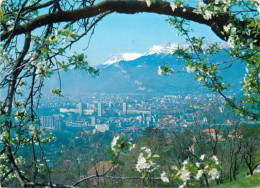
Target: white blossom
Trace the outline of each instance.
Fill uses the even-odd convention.
[[[62,42],[65,43],[69,41],[70,42],[74,41],[70,32],[68,35],[63,38]]]
[[[214,11],[219,11],[220,9],[220,7],[218,6],[214,6]],[[215,3],[216,3],[216,2],[215,1]]]
[[[199,170],[195,178],[198,180],[200,179],[203,174],[203,170]]]
[[[183,183],[183,184],[178,187],[180,188],[184,188],[186,184],[186,182]]]
[[[232,25],[230,22],[228,25],[223,26],[224,31],[227,32],[231,29]]]
[[[144,170],[148,172],[152,172],[158,168],[159,168],[159,165],[155,165],[157,164],[153,162],[152,158],[152,154],[150,149],[145,147],[142,147],[141,150],[142,150],[147,154],[145,154],[142,152],[139,154],[136,166],[136,168],[138,172],[142,172]]]
[[[184,160],[183,165],[186,165],[188,162],[188,160]]]
[[[216,168],[212,168],[214,169],[210,170],[208,174],[209,174],[210,177],[211,175],[211,179],[214,180],[219,178],[219,173],[217,169]]]
[[[143,155],[142,151],[139,155],[138,160],[136,166],[136,168],[138,172],[142,172],[142,170],[147,169],[151,168],[150,167],[150,164],[148,163],[147,162],[144,156]]]
[[[206,4],[204,4],[204,3],[200,1],[198,7],[198,9],[205,9],[206,8]]]
[[[37,75],[41,74],[42,73],[42,69],[38,68],[37,69],[35,73]]]
[[[250,49],[253,49],[253,43],[250,43]]]
[[[216,161],[218,161],[217,157],[214,155],[211,157]]]
[[[215,0],[215,4],[219,4],[220,0]]]
[[[130,151],[135,148],[136,144],[133,144],[129,149]]]
[[[228,6],[224,6],[223,8],[223,12],[227,12]]]
[[[4,139],[5,136],[6,138],[6,132],[4,130],[1,135],[0,133],[0,141]],[[1,158],[0,157],[0,159],[1,159]]]
[[[112,142],[111,144],[111,148],[114,152],[115,151],[115,147],[119,138],[119,136],[115,137],[114,137]]]
[[[21,120],[21,118],[25,116],[27,114],[26,111],[22,110],[21,111],[17,110],[14,115],[15,120],[17,121]]]
[[[181,175],[180,178],[185,182],[190,179],[190,172],[187,170],[185,169],[181,171]]]
[[[201,77],[197,79],[199,80],[197,81],[202,82],[203,81],[203,77]]]
[[[36,127],[32,125],[30,125],[29,128],[30,132],[28,133],[33,136],[34,135],[36,134]]]
[[[24,160],[22,156],[18,156],[20,157],[15,158],[15,162],[21,164],[25,163],[24,162]]]
[[[251,34],[251,30],[249,29],[247,29],[246,34],[248,36],[252,35]]]
[[[31,51],[30,56],[30,60],[33,64],[34,63],[33,60],[34,62],[37,58],[37,53],[35,52],[32,53]]]
[[[57,38],[59,34],[59,31],[57,29],[54,34],[54,37]]]
[[[9,25],[13,25],[14,24],[14,20],[8,20],[7,23]]]
[[[42,70],[45,64],[45,63],[46,62],[42,61],[40,62],[36,65],[37,67],[37,69],[35,73],[37,74],[37,75],[42,73],[44,71]]]
[[[213,155],[212,157],[213,159],[216,163],[217,165],[219,163],[218,160],[217,156]]]
[[[223,3],[227,5],[230,5],[231,1],[232,0],[222,0]]]
[[[221,113],[223,113],[224,107],[225,106],[220,106],[219,109]]]
[[[151,5],[151,1],[150,0],[146,0],[146,3],[149,8]]]
[[[192,67],[188,66],[189,67],[186,67],[188,73],[194,73],[196,69],[194,68],[196,67]]]
[[[170,6],[173,12],[174,12],[177,7],[177,5],[173,3],[170,3]]]
[[[204,160],[205,156],[205,154],[204,154],[202,155],[201,155],[200,159],[203,160]]]
[[[260,16],[260,5],[259,6],[258,4],[257,9]],[[259,3],[260,3],[260,2],[259,1]]]
[[[160,179],[164,182],[169,183],[169,180],[167,176],[166,175],[165,171],[162,171],[164,172],[160,175]]]
[[[227,43],[228,43],[231,48],[234,48],[235,46],[235,40],[233,36],[229,36]]]
[[[215,14],[211,11],[206,10],[203,15],[203,17],[207,20],[212,19],[212,16]]]
[[[145,151],[147,153],[151,153],[151,150],[149,148],[145,147],[141,147],[141,150]]]

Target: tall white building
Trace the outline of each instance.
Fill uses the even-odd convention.
[[[95,126],[95,117],[93,115],[91,118],[91,126]]]
[[[102,116],[102,107],[101,103],[98,103],[98,116]]]
[[[76,106],[78,110],[78,112],[81,116],[83,112],[82,103],[78,103]]]
[[[54,123],[54,117],[52,116],[41,116],[41,124],[43,128],[47,128],[54,129],[55,128]]]
[[[123,112],[124,115],[127,114],[127,110],[126,103],[123,103],[123,110],[122,108]]]

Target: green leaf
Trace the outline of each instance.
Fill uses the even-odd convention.
[[[4,138],[7,140],[9,137],[9,133],[6,129],[5,132]]]
[[[58,88],[56,89],[51,89],[51,95],[53,96],[57,95],[62,96],[61,94],[61,90]]]
[[[0,6],[0,20],[3,20],[4,16],[4,12],[2,8]]]
[[[110,163],[114,163],[114,161],[112,160],[110,160],[106,162]]]

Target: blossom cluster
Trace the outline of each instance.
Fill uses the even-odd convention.
[[[152,155],[151,149],[150,149],[146,147],[142,147],[141,150],[140,154],[139,154],[136,166],[136,170],[144,175],[144,174],[148,172],[149,173],[154,171],[158,169],[159,168],[159,164],[158,166],[154,161],[154,158],[159,157],[158,155]]]
[[[219,179],[220,175],[220,171],[221,167],[218,160],[216,156],[208,157],[204,156],[206,155],[202,155],[201,154],[200,161],[195,164],[192,163],[187,160],[184,161],[181,168],[179,168],[176,166],[172,166],[173,173],[171,174],[170,175],[170,180],[173,180],[173,182],[179,182],[180,184],[179,188],[182,188],[186,186],[188,182],[196,181],[200,180],[203,176],[203,175],[208,178],[212,181],[216,179]],[[164,182],[169,182],[169,180],[165,172],[164,171],[161,175],[161,180]]]
[[[119,157],[121,153],[127,154],[125,153],[127,153],[134,148],[135,148],[135,144],[132,144],[131,142],[132,140],[130,139],[129,141],[125,140],[123,136],[121,135],[117,135],[119,136],[114,136],[112,141],[111,144],[111,148],[108,149],[106,153],[106,155],[110,155],[110,160],[109,158],[108,163],[112,163],[114,165],[119,165],[124,166],[124,162],[119,160]]]
[[[207,10],[207,5],[202,2],[199,2],[198,8],[194,10],[194,13],[203,15],[203,18],[207,20],[212,19],[212,16],[216,15],[214,14],[216,13],[210,10]]]
[[[174,69],[173,68],[169,68],[167,61],[163,66],[158,66],[158,74],[159,76],[164,75],[166,76],[171,74],[174,73]]]
[[[119,139],[119,135],[115,137],[114,137],[111,144],[111,149],[114,151],[117,149],[115,148]]]
[[[131,139],[128,141],[125,140],[123,136],[118,135],[118,136],[113,137],[113,139],[111,143],[111,149],[112,151],[117,153],[120,150],[124,151],[122,152],[127,152],[129,150],[133,150],[131,149],[135,148],[135,144],[133,144],[131,143]]]
[[[188,159],[184,161],[181,168],[179,168],[176,166],[172,166],[172,174],[166,175],[168,174],[164,171],[160,174],[160,178],[162,182],[166,183],[170,183],[171,179],[174,182],[179,182],[181,188],[182,187],[186,186],[188,182],[200,180],[204,176],[208,178],[212,181],[220,177],[220,171],[221,167],[219,163],[217,156],[207,157],[205,155],[201,155],[198,162],[195,164],[191,163]],[[143,179],[145,180],[149,177],[150,173],[154,172],[159,169],[160,165],[156,164],[155,160],[159,157],[159,155],[153,154],[150,148],[144,146],[145,147],[140,147],[141,151],[138,156],[136,165],[135,167],[138,172],[141,173]],[[126,147],[128,152],[132,147],[133,149],[133,144],[124,140],[123,136],[118,135],[114,137],[111,143],[111,147],[110,152],[106,153],[111,155],[111,160],[107,162],[115,164],[123,164],[118,159],[118,154]]]
[[[4,177],[6,173],[7,175],[6,179],[9,180],[15,179],[16,175],[15,173],[7,173],[10,172],[10,167],[7,165],[6,165],[8,157],[7,158],[7,154],[4,153],[0,155],[0,178],[3,178],[3,175]],[[19,156],[14,156],[14,158],[15,162],[18,167],[23,166],[25,163],[25,159],[23,157]],[[26,177],[26,176],[25,172],[21,170],[22,171],[20,171],[23,176]]]
[[[167,176],[165,171],[163,171],[160,176],[160,178],[163,182],[168,183],[169,183],[169,178]]]

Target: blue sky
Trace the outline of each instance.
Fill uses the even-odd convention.
[[[166,20],[168,16],[161,15],[149,13],[141,13],[133,15],[124,14],[120,14],[114,13],[115,14],[109,15],[99,22],[97,26],[94,34],[91,40],[89,48],[85,51],[88,57],[88,60],[91,65],[97,65],[102,63],[106,61],[113,55],[121,53],[130,52],[144,53],[149,50],[150,47],[154,45],[164,44],[168,42],[181,42],[186,40],[182,37],[177,37],[177,31],[173,32],[174,28],[170,26]],[[191,26],[194,30],[195,36],[205,36],[208,41],[214,41],[220,42],[220,39],[211,31],[209,27],[199,24],[191,22]],[[87,39],[82,39],[77,46],[77,50],[86,48],[87,44]]]

